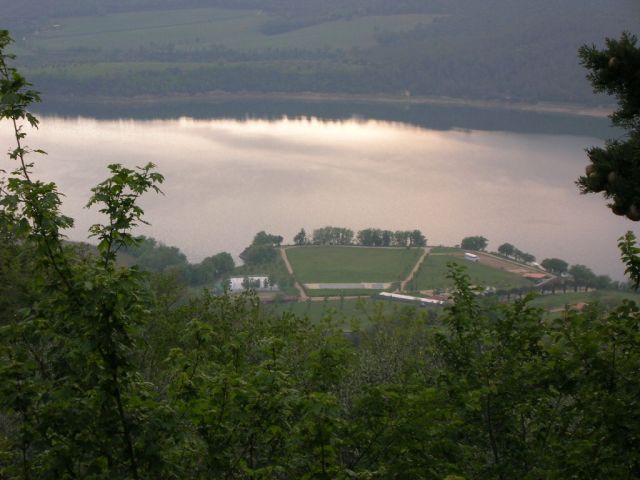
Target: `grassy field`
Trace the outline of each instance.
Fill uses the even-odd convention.
[[[356,300],[330,300],[321,302],[315,301],[263,305],[265,312],[276,314],[291,313],[308,318],[315,323],[325,317],[330,316],[343,326],[345,330],[349,330],[356,326],[365,327],[375,319],[383,316],[387,318],[397,318],[401,315],[413,315],[418,316],[430,311],[436,312],[441,311],[441,307],[433,307],[421,308],[416,306],[392,302],[387,300],[360,299]]]
[[[448,255],[430,255],[425,261],[415,278],[408,287],[413,290],[442,289],[450,288],[453,284],[451,280],[447,278],[448,269],[447,263],[452,262],[465,266],[473,284],[484,287],[489,286],[500,288],[510,288],[528,286],[533,286],[532,282],[518,275],[511,273],[502,271],[483,265],[467,261],[459,257]]]
[[[361,248],[357,247],[301,247],[288,249],[287,254],[296,276],[303,283],[334,283],[379,282],[394,282],[399,281],[406,277],[422,254],[422,249]]]
[[[276,35],[265,35],[261,30],[262,25],[277,19],[258,10],[231,10],[214,8],[125,13],[96,16],[56,18],[51,20],[48,27],[27,40],[30,48],[56,51],[81,48],[97,48],[106,50],[131,49],[172,45],[176,50],[189,51],[221,46],[226,48],[240,50],[354,48],[365,48],[376,44],[375,36],[377,32],[400,32],[410,30],[418,25],[431,23],[435,17],[431,15],[400,15],[359,17],[351,20],[340,20],[327,22]]]
[[[566,306],[574,305],[578,303],[590,303],[597,302],[606,307],[614,307],[620,304],[624,299],[633,300],[640,303],[640,294],[631,292],[614,291],[606,290],[601,291],[579,292],[571,292],[540,296],[536,298],[532,301],[532,305],[538,306],[547,309],[563,308]]]
[[[232,62],[216,63],[182,62],[134,61],[81,63],[66,65],[52,65],[24,68],[24,72],[29,76],[33,76],[62,79],[66,81],[94,82],[106,81],[115,79],[122,81],[127,79],[152,78],[160,75],[179,86],[184,77],[191,75],[211,77],[217,77],[233,75],[241,75],[248,67],[253,72],[263,73],[276,71],[283,75],[290,74],[294,75],[312,77],[322,72],[348,75],[360,71],[360,67],[324,61],[314,62],[275,61],[267,62]]]
[[[378,293],[384,290],[362,289],[350,289],[346,290],[334,289],[307,289],[307,294],[312,297],[323,297],[346,296],[358,296],[369,297]]]
[[[462,253],[465,251],[463,250],[455,247],[437,246],[436,247],[432,247],[430,253],[435,254],[441,254],[458,253]]]

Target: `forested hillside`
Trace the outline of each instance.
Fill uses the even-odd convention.
[[[100,96],[190,94],[216,91],[239,92],[307,92],[442,96],[478,99],[595,103],[575,55],[578,46],[636,27],[640,19],[640,5],[631,0],[543,1],[537,2],[497,0],[478,2],[467,0],[400,1],[360,0],[315,2],[264,0],[154,0],[89,2],[29,0],[22,2],[1,0],[2,22],[16,33],[21,63],[37,86],[47,94]]]

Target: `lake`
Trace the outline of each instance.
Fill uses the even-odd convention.
[[[487,111],[478,113],[484,120],[473,120],[465,109],[441,109],[447,117],[399,109],[395,115],[330,114],[274,113],[211,115],[196,114],[188,117],[142,114],[137,119],[72,117],[43,114],[39,131],[29,132],[28,145],[46,150],[49,155],[37,159],[37,172],[41,179],[56,181],[65,195],[64,212],[76,219],[76,227],[68,235],[75,240],[86,240],[86,229],[100,217],[84,208],[91,187],[106,177],[106,165],[116,162],[131,166],[154,162],[166,179],[161,197],[150,193],[142,202],[150,226],[140,227],[139,232],[180,248],[192,262],[224,250],[237,255],[260,229],[284,236],[289,243],[302,226],[308,231],[330,224],[352,228],[421,229],[431,244],[455,245],[467,235],[485,235],[493,250],[506,241],[542,259],[553,255],[620,279],[623,271],[616,245],[617,238],[637,224],[612,215],[601,197],[580,195],[574,183],[587,163],[584,148],[601,142],[607,134],[606,120],[550,115]],[[1,145],[11,146],[11,131],[6,123],[0,127]],[[9,164],[5,158],[0,164],[5,169]]]

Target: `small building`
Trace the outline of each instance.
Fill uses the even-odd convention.
[[[248,275],[250,276],[234,277],[230,277],[228,284],[230,293],[237,293],[249,290],[254,290],[257,292],[270,292],[279,290],[278,286],[270,281],[269,276],[265,275]]]
[[[479,258],[478,255],[477,255],[467,252],[464,253],[464,258],[469,261],[474,262],[479,262]]]

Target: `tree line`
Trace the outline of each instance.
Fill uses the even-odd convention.
[[[294,237],[294,244],[299,246],[312,244],[315,245],[352,245],[374,247],[423,247],[427,245],[427,240],[420,230],[394,231],[375,228],[369,228],[361,230],[354,235],[354,231],[348,228],[328,226],[314,230],[310,239],[303,227]]]
[[[232,256],[227,252],[223,252],[207,257],[197,264],[192,264],[188,262],[186,257],[177,247],[164,245],[153,238],[140,236],[135,245],[125,246],[120,251],[120,257],[122,261],[128,261],[127,256],[132,258],[134,264],[144,271],[177,275],[179,280],[187,284],[196,286],[208,284],[218,281],[233,272],[236,266]]]

